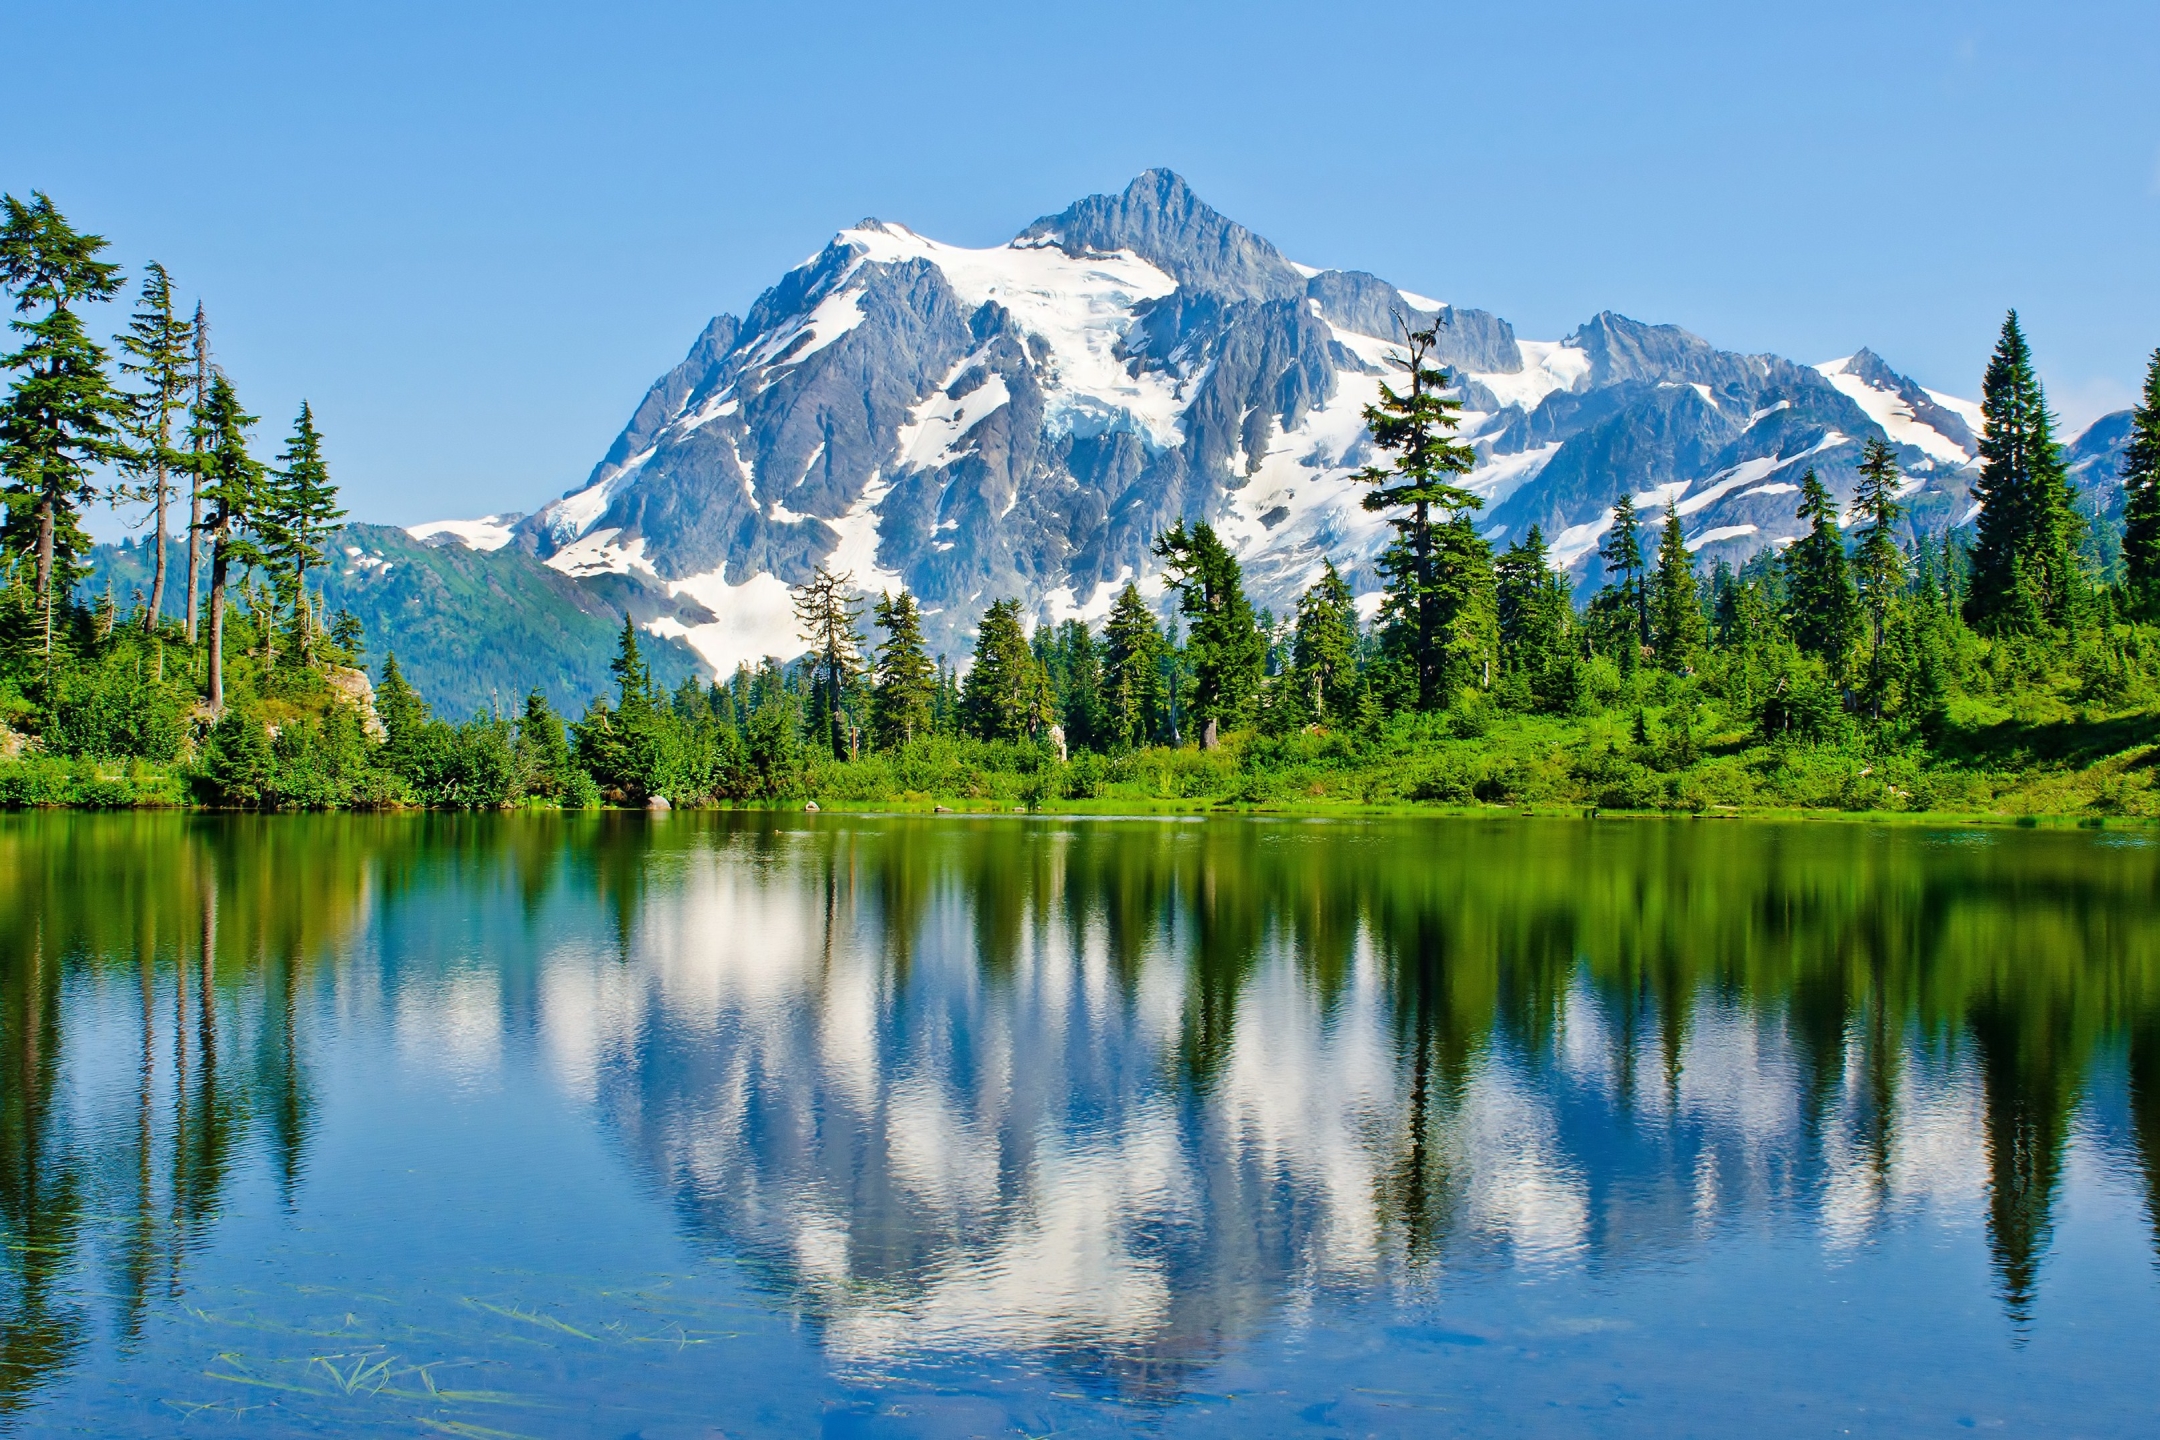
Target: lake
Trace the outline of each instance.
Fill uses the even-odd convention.
[[[0,1431],[41,1434],[636,1436],[1957,1434],[1973,1428],[2116,1436],[2160,1428],[2160,850],[2149,833],[1618,820],[1111,820],[680,813],[666,815],[225,817],[160,814],[0,816]]]

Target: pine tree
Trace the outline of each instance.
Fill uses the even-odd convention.
[[[175,421],[183,412],[190,387],[191,327],[174,314],[170,277],[161,265],[153,261],[146,268],[139,308],[117,342],[124,357],[118,368],[141,379],[144,387],[129,397],[128,430],[133,443],[123,465],[138,482],[126,492],[129,498],[152,504],[154,554],[150,595],[144,621],[146,631],[154,631],[162,619],[167,573],[168,506],[175,493],[175,476],[187,470],[187,454],[176,447]]]
[[[1980,440],[1981,476],[1974,489],[1982,505],[1966,603],[1967,620],[1984,633],[2005,633],[2038,623],[2067,625],[2080,581],[2075,555],[2079,524],[2065,466],[2053,436],[2053,421],[2014,310],[2007,317],[1983,381],[1984,432]]]
[[[393,653],[386,653],[379,686],[375,690],[374,702],[377,714],[383,725],[388,749],[394,757],[408,752],[429,718],[428,707],[404,677]]]
[[[1705,639],[1706,628],[1692,557],[1687,548],[1677,507],[1670,507],[1661,533],[1654,584],[1653,644],[1660,664],[1674,674],[1692,666]]]
[[[1354,714],[1357,688],[1358,617],[1354,596],[1330,559],[1324,562],[1322,575],[1298,600],[1293,635],[1293,670],[1302,700],[1315,724],[1345,724]]]
[[[617,714],[626,714],[651,708],[654,702],[649,667],[643,662],[634,618],[625,611],[617,652],[609,668],[618,685]]]
[[[211,377],[207,323],[202,306],[198,301],[191,324],[194,366],[192,403],[190,408],[188,469],[190,476],[190,510],[187,550],[186,638],[191,647],[197,642],[200,565],[199,545],[203,530],[202,521],[203,489],[209,470],[210,433],[206,423]]]
[[[265,556],[299,621],[306,606],[306,573],[323,559],[322,547],[346,512],[337,507],[337,487],[331,482],[310,406],[304,401],[285,451],[278,457],[279,468],[269,473],[261,527]]]
[[[2121,469],[2125,493],[2122,545],[2126,592],[2133,616],[2147,623],[2160,623],[2160,350],[2153,352],[2140,403],[2133,409],[2131,433]]]
[[[1395,537],[1376,563],[1386,578],[1385,620],[1404,637],[1416,680],[1418,709],[1441,708],[1449,694],[1448,632],[1457,626],[1461,602],[1479,589],[1475,578],[1453,572],[1461,566],[1477,564],[1477,547],[1443,546],[1438,527],[1482,506],[1482,500],[1454,481],[1475,466],[1475,451],[1453,438],[1463,404],[1443,393],[1451,380],[1446,370],[1431,362],[1441,321],[1428,328],[1406,332],[1402,356],[1390,354],[1390,362],[1409,377],[1408,389],[1401,392],[1383,381],[1378,402],[1363,411],[1374,445],[1395,457],[1388,466],[1366,466],[1352,477],[1372,488],[1362,502],[1368,511],[1387,512]]]
[[[1598,550],[1609,574],[1617,572],[1622,578],[1618,590],[1619,599],[1636,613],[1637,644],[1650,644],[1651,632],[1647,593],[1642,581],[1644,562],[1637,511],[1632,494],[1623,491],[1615,503],[1609,536]]]
[[[851,597],[852,573],[837,574],[821,565],[808,581],[792,590],[799,635],[812,646],[814,676],[811,713],[814,726],[824,736],[834,759],[847,759],[851,751],[848,703],[864,675],[858,628],[861,610]]]
[[[1086,624],[1076,619],[1069,619],[1053,629],[1046,626],[1037,631],[1038,652],[1048,654],[1047,670],[1056,700],[1056,710],[1070,748],[1101,749],[1103,720],[1102,672],[1100,651]]]
[[[1188,709],[1191,726],[1203,732],[1212,721],[1220,728],[1231,728],[1249,719],[1264,674],[1266,644],[1242,585],[1241,567],[1210,526],[1203,522],[1189,527],[1182,521],[1156,539],[1153,552],[1165,562],[1165,584],[1180,595],[1180,610],[1192,622],[1188,642],[1194,673],[1194,686]]]
[[[1788,581],[1786,627],[1803,653],[1824,661],[1834,675],[1839,675],[1860,628],[1860,613],[1841,534],[1836,503],[1811,466],[1803,476],[1797,518],[1811,522],[1811,529],[1784,551],[1783,564]]]
[[[0,408],[0,474],[5,480],[7,548],[36,556],[35,596],[42,616],[44,655],[51,663],[54,603],[78,580],[91,541],[80,525],[80,507],[96,497],[91,477],[95,465],[126,454],[115,425],[127,412],[127,401],[106,375],[104,350],[90,338],[74,307],[111,298],[122,284],[119,266],[96,258],[108,245],[102,237],[76,231],[40,191],[26,204],[12,195],[0,196],[0,285],[14,296],[19,316],[44,306],[43,315],[9,324],[24,340],[21,348],[0,358],[0,366],[19,372]]]
[[[1163,637],[1153,615],[1149,612],[1135,584],[1128,582],[1113,604],[1105,623],[1103,674],[1106,738],[1120,749],[1140,748],[1153,743],[1159,734],[1163,697],[1161,666]]]
[[[211,541],[209,605],[209,678],[207,702],[212,715],[222,713],[224,704],[223,649],[227,586],[232,565],[259,566],[264,558],[252,529],[257,520],[264,481],[264,467],[247,453],[246,432],[257,418],[242,411],[231,384],[222,373],[213,373],[206,405],[200,418],[205,435],[200,496],[209,511],[201,527]]]
[[[894,750],[931,731],[939,680],[925,649],[915,597],[903,589],[897,597],[882,594],[873,611],[875,624],[887,633],[877,658],[872,706],[872,731],[879,747]]]
[[[983,740],[1018,741],[1035,737],[1050,720],[1050,695],[1046,681],[1035,659],[1021,619],[1019,600],[996,601],[986,610],[979,627],[972,666],[965,680],[962,708],[969,730]]]
[[[1884,439],[1871,437],[1864,448],[1854,510],[1866,522],[1853,563],[1861,601],[1872,625],[1871,655],[1880,654],[1888,611],[1905,586],[1904,555],[1892,529],[1905,511],[1896,497],[1901,479],[1895,456]]]
[[[1561,654],[1572,609],[1564,579],[1551,569],[1548,548],[1540,527],[1533,524],[1526,535],[1496,560],[1496,614],[1503,665],[1513,673],[1536,674],[1545,671]]]

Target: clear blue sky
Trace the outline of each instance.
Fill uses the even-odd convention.
[[[1603,307],[1692,329],[1724,346],[1820,361],[1868,344],[1925,384],[1970,396],[2005,307],[2021,309],[2057,405],[2075,425],[2126,403],[2160,334],[2160,3],[1486,4],[790,4],[133,4],[0,0],[0,189],[46,189],[73,219],[110,237],[132,276],[156,257],[209,306],[218,350],[274,450],[302,396],[314,403],[355,515],[400,522],[532,507],[584,477],[647,386],[718,310],[736,311],[845,224],[875,214],[956,243],[995,244],[1036,216],[1161,164],[1305,263],[1368,269],[1415,290],[1499,311],[1528,336],[1554,339]]]

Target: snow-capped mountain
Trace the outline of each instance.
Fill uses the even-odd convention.
[[[1560,340],[1522,340],[1503,318],[1403,291],[1369,274],[1304,267],[1200,201],[1179,176],[1156,169],[1113,196],[1092,196],[988,249],[957,248],[873,219],[842,232],[758,299],[744,319],[721,314],[648,394],[586,484],[530,515],[414,527],[442,543],[521,546],[569,577],[630,577],[663,602],[648,628],[684,640],[720,672],[758,656],[801,653],[786,589],[824,562],[869,592],[908,586],[923,600],[934,642],[956,656],[988,602],[1018,595],[1040,620],[1101,616],[1127,578],[1159,595],[1148,543],[1179,517],[1208,518],[1239,552],[1257,600],[1282,613],[1329,557],[1367,594],[1385,524],[1364,510],[1352,472],[1375,458],[1361,418],[1385,377],[1399,326],[1441,322],[1441,358],[1458,376],[1487,534],[1501,544],[1541,525],[1559,562],[1594,581],[1596,547],[1624,490],[1652,515],[1676,508],[1699,555],[1736,559],[1799,533],[1792,502],[1806,466],[1847,497],[1863,440],[1881,434],[1899,451],[1916,526],[1932,532],[1967,515],[1978,408],[1913,384],[1867,350],[1818,366],[1719,350],[1688,332],[1603,313]]]

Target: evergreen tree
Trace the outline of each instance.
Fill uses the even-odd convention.
[[[562,800],[576,795],[580,788],[562,720],[551,707],[543,690],[536,687],[529,693],[517,725],[516,752],[524,793]]]
[[[995,602],[985,612],[978,631],[972,666],[966,678],[962,706],[969,730],[983,740],[1021,741],[1036,736],[1050,721],[1050,694],[1025,633],[1018,599]]]
[[[1489,583],[1489,547],[1465,545],[1459,534],[1446,544],[1438,529],[1482,506],[1483,501],[1454,480],[1469,473],[1477,461],[1472,449],[1453,438],[1463,404],[1443,393],[1450,381],[1447,371],[1431,361],[1441,324],[1405,333],[1404,354],[1389,359],[1410,381],[1404,392],[1382,382],[1379,401],[1363,411],[1374,445],[1395,457],[1388,466],[1365,466],[1353,478],[1371,487],[1362,504],[1369,512],[1387,512],[1395,537],[1376,563],[1387,579],[1383,617],[1402,636],[1415,676],[1418,709],[1438,709],[1449,697],[1449,631],[1460,630],[1461,606],[1480,591],[1478,578],[1461,570],[1479,563],[1481,549]]]
[[[210,434],[206,421],[211,378],[207,324],[202,306],[198,301],[191,325],[194,363],[193,394],[190,408],[188,469],[190,476],[190,510],[187,547],[186,639],[191,647],[197,642],[200,565],[199,545],[203,530],[203,489],[208,473]]]
[[[871,715],[874,740],[881,748],[896,749],[931,731],[939,678],[925,650],[917,604],[912,594],[903,589],[897,597],[883,594],[873,609],[875,624],[887,633],[877,659]]]
[[[1798,518],[1811,522],[1811,530],[1788,547],[1782,559],[1787,581],[1786,628],[1803,653],[1822,660],[1834,675],[1839,675],[1860,628],[1860,615],[1838,519],[1838,506],[1811,466],[1803,476]]]
[[[1893,529],[1905,510],[1896,497],[1901,477],[1894,455],[1885,440],[1871,437],[1864,448],[1854,509],[1865,522],[1853,564],[1862,604],[1872,625],[1872,655],[1881,651],[1887,614],[1905,585],[1904,556]]]
[[[626,611],[616,656],[610,662],[610,672],[615,678],[618,688],[617,712],[625,714],[648,708],[653,704],[652,683],[648,666],[643,662],[635,622]]]
[[[1692,666],[1705,639],[1706,627],[1692,557],[1687,549],[1677,506],[1669,507],[1660,539],[1654,585],[1653,642],[1660,665],[1675,673]]]
[[[2125,491],[2122,544],[2126,591],[2133,617],[2148,623],[2160,623],[2160,350],[2154,351],[2139,404],[2133,409],[2131,434],[2122,466],[2122,480]]]
[[[1164,700],[1161,667],[1163,637],[1153,615],[1147,608],[1135,584],[1128,582],[1113,604],[1105,623],[1102,691],[1104,697],[1106,741],[1120,749],[1135,749],[1153,743],[1159,734]]]
[[[2079,579],[2075,556],[2078,528],[2074,497],[2053,431],[2053,421],[2014,310],[2007,317],[1983,381],[1984,432],[1980,439],[1981,475],[1974,489],[1982,505],[1966,603],[1966,618],[1984,634],[2008,633],[2040,623],[2061,626],[2069,622]]]
[[[387,750],[394,756],[402,756],[410,751],[429,718],[427,705],[404,678],[393,653],[385,655],[380,682],[375,691],[374,702],[377,715],[384,728]]]
[[[1354,715],[1357,690],[1358,615],[1353,594],[1329,559],[1320,577],[1298,600],[1293,636],[1293,671],[1301,701],[1316,724],[1346,724]]]
[[[153,574],[144,625],[151,632],[162,620],[167,573],[168,506],[175,493],[175,477],[187,469],[187,454],[176,446],[175,421],[182,414],[191,383],[192,328],[174,314],[170,277],[161,265],[153,261],[146,268],[139,308],[117,342],[124,357],[118,368],[141,379],[144,387],[129,397],[128,430],[132,443],[123,464],[137,483],[126,491],[128,497],[152,505]]]
[[[90,477],[96,464],[125,454],[115,427],[127,410],[126,398],[111,385],[103,349],[91,339],[74,307],[111,298],[122,283],[118,266],[96,258],[108,245],[102,237],[76,231],[40,191],[27,204],[10,194],[0,198],[0,287],[15,296],[18,316],[44,308],[42,316],[9,322],[23,338],[22,347],[0,358],[0,365],[18,373],[0,409],[0,467],[7,513],[3,534],[9,551],[35,555],[35,595],[41,615],[44,659],[51,661],[54,604],[79,579],[91,540],[80,526],[80,507],[96,496]]]
[[[264,562],[254,534],[264,483],[263,466],[246,452],[246,431],[257,419],[242,410],[230,383],[222,373],[214,373],[201,420],[206,438],[200,496],[208,511],[202,527],[211,540],[209,607],[209,680],[207,702],[212,714],[221,713],[224,705],[223,650],[227,588],[232,565],[256,566]]]
[[[1540,527],[1533,524],[1526,535],[1496,560],[1496,614],[1503,665],[1512,672],[1530,674],[1542,673],[1560,657],[1573,611],[1564,579],[1551,569],[1548,548]]]
[[[1636,644],[1647,645],[1652,640],[1647,592],[1642,583],[1644,560],[1637,510],[1631,493],[1623,492],[1616,501],[1608,537],[1598,550],[1609,574],[1617,573],[1622,577],[1616,592],[1624,607],[1634,610],[1636,620]]]
[[[858,629],[861,610],[851,597],[852,573],[837,574],[821,565],[808,581],[792,590],[799,635],[811,645],[813,657],[812,724],[836,759],[847,759],[851,750],[848,705],[864,674]]]
[[[298,620],[307,603],[306,573],[323,559],[322,546],[347,512],[337,507],[337,487],[331,482],[310,406],[304,401],[285,451],[278,458],[280,467],[268,474],[261,526],[266,563],[272,568]]]
[[[1182,521],[1156,539],[1153,552],[1165,562],[1165,584],[1180,595],[1180,610],[1190,620],[1189,651],[1195,677],[1189,708],[1190,725],[1203,733],[1210,722],[1229,729],[1248,720],[1258,696],[1266,658],[1266,641],[1243,589],[1241,566],[1205,521],[1188,528]]]
[[[1100,749],[1102,725],[1102,676],[1100,652],[1086,624],[1076,619],[1070,619],[1055,627],[1043,626],[1036,632],[1035,645],[1038,662],[1043,668],[1054,697],[1054,707],[1070,748]]]

